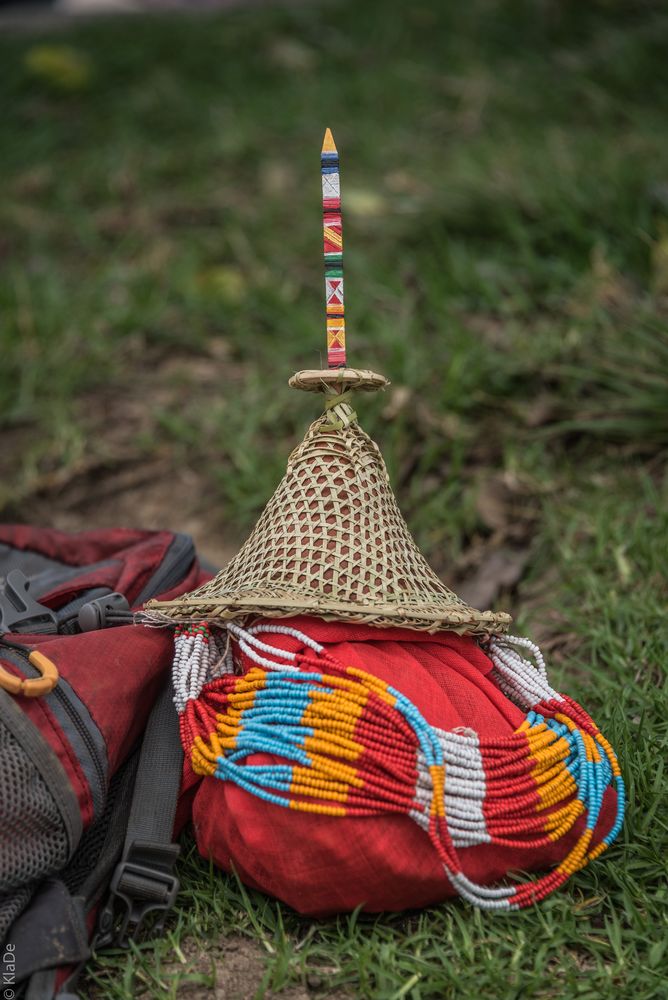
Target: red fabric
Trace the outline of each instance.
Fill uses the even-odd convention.
[[[152,706],[171,666],[173,650],[173,631],[130,625],[75,635],[8,635],[7,639],[41,651],[55,663],[61,677],[67,681],[88,710],[103,737],[106,747],[110,777],[140,741]],[[68,533],[25,525],[0,525],[0,542],[18,549],[36,552],[71,566],[82,566],[82,573],[40,598],[41,603],[56,609],[89,588],[105,586],[124,594],[132,605],[163,561],[175,536],[170,532],[137,531],[126,529]],[[91,821],[94,812],[89,786],[76,756],[46,700],[16,696],[16,701],[56,752],[78,798],[84,827]],[[192,589],[209,579],[195,559],[179,584],[160,597],[168,599]],[[179,807],[177,829],[185,823],[189,810],[189,799]],[[2,665],[8,672],[21,676],[21,670],[1,657]],[[107,564],[90,570],[89,565],[102,562]]]
[[[228,782],[206,777],[196,791],[192,813],[199,852],[227,871],[233,867],[246,884],[274,895],[305,915],[323,916],[360,907],[370,912],[428,906],[454,894],[435,850],[425,833],[407,816],[340,818],[300,813],[266,802]],[[408,630],[383,629],[303,618],[284,622],[324,644],[337,659],[375,674],[409,697],[431,724],[446,729],[469,725],[483,737],[507,736],[523,722],[524,714],[505,697],[488,677],[492,664],[473,639],[442,632],[436,637]],[[582,830],[582,820],[564,839],[546,848],[528,850],[484,845],[458,851],[465,873],[476,882],[487,883],[503,877],[510,870],[547,868],[562,860]],[[615,808],[615,794],[608,789],[594,839],[596,844],[612,824]],[[262,641],[296,652],[303,648],[294,638],[267,634]]]
[[[159,692],[172,658],[173,638],[170,630],[128,625],[72,636],[43,637],[32,647],[44,652],[55,664],[61,677],[67,680],[86,707],[103,736],[107,749],[109,769],[112,775],[136,744],[145,726],[147,714]],[[24,712],[39,725],[41,699],[19,698]]]
[[[20,696],[14,696],[17,704],[38,728],[41,734],[56,754],[71,784],[77,799],[84,827],[90,823],[93,817],[93,801],[89,785],[79,761],[57,720],[44,700],[40,698],[31,699]],[[23,676],[13,663],[0,661],[4,670],[17,676]]]
[[[57,610],[83,590],[95,587],[109,587],[125,595],[132,605],[165,556],[174,536],[171,532],[115,529],[71,533],[25,525],[0,525],[0,542],[18,549],[37,552],[47,557],[71,566],[82,566],[82,575],[62,584],[40,598],[41,602]],[[109,564],[86,572],[88,565],[105,561]],[[189,587],[177,589],[181,594]]]

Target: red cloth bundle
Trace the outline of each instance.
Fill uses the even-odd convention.
[[[199,852],[227,871],[234,869],[245,884],[275,896],[305,915],[322,916],[361,907],[368,911],[397,910],[434,904],[456,892],[430,839],[409,815],[393,814],[360,817],[315,815],[281,807],[255,796],[232,782],[208,775],[201,782],[194,798],[193,818]],[[477,732],[482,744],[512,736],[525,721],[525,712],[510,701],[490,676],[494,664],[474,639],[447,632],[431,635],[406,629],[380,628],[301,617],[282,622],[319,643],[342,664],[358,668],[386,682],[410,700],[430,725],[451,732],[461,727]],[[565,835],[540,846],[508,846],[492,842],[458,847],[458,856],[465,876],[484,886],[502,879],[511,871],[545,869],[559,864],[578,840],[586,824],[583,813]],[[589,850],[608,834],[615,821],[616,793],[612,787],[606,788]],[[312,651],[292,635],[262,634],[263,643],[298,654]],[[245,763],[275,763],[274,755],[253,754]],[[249,670],[254,664],[242,653],[242,669]],[[486,800],[484,810],[494,810]]]

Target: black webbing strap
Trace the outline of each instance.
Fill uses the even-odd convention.
[[[136,939],[147,914],[152,911],[155,918],[152,927],[153,934],[161,932],[167,911],[172,907],[179,889],[179,882],[173,872],[180,848],[173,840],[173,829],[183,764],[183,752],[180,740],[177,714],[172,699],[171,679],[165,686],[151,712],[142,745],[122,858],[112,876],[109,899],[100,913],[94,947],[126,946],[129,939]]]
[[[93,949],[122,945],[135,938],[147,914],[152,911],[157,917],[151,928],[154,935],[160,932],[167,912],[174,902],[179,886],[173,871],[180,847],[172,842],[174,820],[180,784],[183,757],[178,728],[178,717],[172,701],[172,686],[168,681],[151,711],[136,767],[125,764],[129,770],[114,806],[106,843],[93,871],[80,891],[81,897],[71,898],[63,886],[64,897],[71,903],[89,902],[118,852],[121,839],[125,836],[122,856],[112,876],[109,897],[98,918],[98,928],[92,944]],[[77,980],[89,954],[84,916],[81,917],[83,934],[79,933],[80,951],[70,946],[68,950],[60,939],[56,941],[59,951],[52,956],[44,946],[41,938],[32,927],[30,933],[39,954],[32,967],[36,970],[28,979],[25,1000],[53,1000],[57,966],[77,963],[55,1000],[80,1000],[75,992]],[[57,921],[60,934],[67,943],[73,935],[74,923],[60,914]],[[51,935],[55,912],[60,911],[49,898],[46,926]]]

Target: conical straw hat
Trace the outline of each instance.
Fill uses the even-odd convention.
[[[441,582],[420,552],[398,508],[380,450],[359,425],[349,400],[352,388],[372,390],[388,384],[381,375],[350,369],[298,373],[290,382],[294,387],[325,392],[326,412],[312,424],[301,444],[290,455],[286,473],[239,553],[213,580],[174,602],[151,602],[146,609],[150,618],[186,622],[206,620],[212,623],[258,615],[277,618],[303,614],[380,626],[401,626],[430,631],[445,629],[472,634],[502,633],[511,621],[507,614],[478,611],[468,606]]]

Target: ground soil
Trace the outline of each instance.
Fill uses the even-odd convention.
[[[267,1000],[280,996],[281,1000],[309,1000],[315,995],[332,1000],[351,1000],[351,995],[341,990],[324,993],[320,990],[315,994],[306,986],[291,986],[277,993],[269,989],[258,991],[265,973],[264,950],[260,943],[238,935],[232,935],[213,943],[206,950],[191,942],[184,948],[183,955],[189,972],[214,977],[215,987],[192,984],[184,984],[179,987],[178,995],[191,1000],[248,1000],[257,996]],[[175,963],[168,969],[176,974],[184,968]]]
[[[183,448],[160,433],[159,412],[181,412],[196,393],[200,407],[208,398],[213,403],[221,389],[208,358],[170,353],[143,358],[141,364],[128,364],[128,376],[111,387],[103,387],[77,400],[84,436],[81,455],[74,462],[42,461],[38,472],[25,484],[19,498],[10,500],[4,512],[4,520],[18,519],[69,531],[123,526],[150,529],[167,529],[191,534],[201,556],[214,566],[223,567],[239,548],[239,541],[225,525],[225,515],[218,498],[212,497],[210,484],[195,462],[189,462]],[[8,433],[11,441],[0,464],[0,475],[12,476],[8,464],[15,449],[22,447],[24,428]]]

